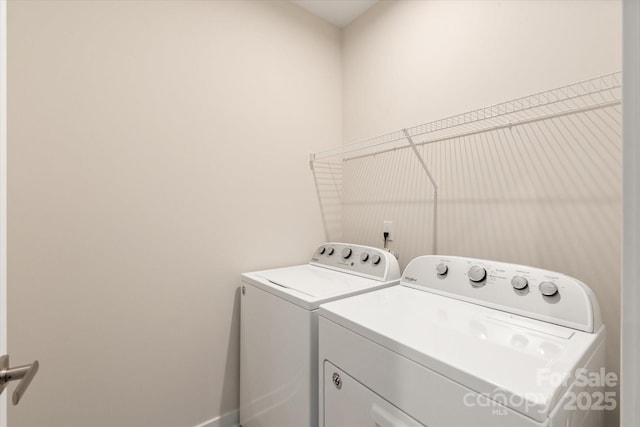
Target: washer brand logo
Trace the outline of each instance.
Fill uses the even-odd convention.
[[[405,281],[412,282],[417,282],[417,278],[408,276],[405,276],[404,279]]]

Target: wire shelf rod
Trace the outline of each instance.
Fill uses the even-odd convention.
[[[503,129],[509,129],[513,127],[571,115],[583,112],[592,111],[620,105],[621,101],[610,102],[588,107],[574,109],[560,113],[551,114],[529,119],[524,119],[512,122],[492,126],[480,129],[467,131],[426,140],[414,142],[415,146],[421,146],[434,143],[481,134]],[[345,162],[364,158],[395,151],[409,149],[412,145],[403,145],[364,154],[346,157],[341,160]]]
[[[580,101],[583,107],[588,107],[614,101],[620,103],[621,96],[618,92],[622,85],[622,79],[621,72],[615,72],[606,75],[534,94],[509,101],[492,105],[435,121],[411,127],[406,129],[412,137],[444,130],[457,128],[463,126],[477,125],[509,115],[522,114],[531,110],[557,107],[561,115],[566,109],[561,108],[563,103],[573,105]],[[404,131],[401,130],[312,154],[312,161],[340,156],[344,156],[349,153],[365,150],[375,151],[376,147],[396,142],[401,143],[406,139]],[[384,152],[399,148],[403,148],[407,146],[401,145],[384,150]],[[533,119],[537,119],[540,115],[534,115]],[[456,138],[454,133],[449,139]],[[544,118],[549,118],[547,113]]]

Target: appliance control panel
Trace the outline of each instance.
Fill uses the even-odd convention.
[[[409,263],[403,274],[401,284],[414,288],[493,308],[510,313],[540,320],[588,332],[596,332],[602,324],[597,300],[591,289],[577,279],[555,272],[521,265],[492,261],[450,256],[431,255],[416,258]]]
[[[332,242],[321,245],[315,251],[311,259],[310,264],[349,273],[382,281],[388,281],[399,280],[400,276],[400,272],[397,259],[391,254],[385,250],[377,248],[344,243],[336,243]]]

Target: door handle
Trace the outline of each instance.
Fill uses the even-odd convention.
[[[12,381],[21,380],[14,391],[12,397],[13,405],[17,405],[19,402],[35,376],[39,368],[39,363],[36,359],[33,363],[13,368],[9,368],[9,355],[4,355],[0,357],[0,394],[3,392],[9,382]]]

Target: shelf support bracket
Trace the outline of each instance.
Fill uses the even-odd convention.
[[[433,225],[432,234],[433,238],[432,247],[432,253],[437,255],[437,223],[438,201],[438,187],[435,180],[430,172],[428,167],[423,157],[418,150],[417,147],[407,129],[405,127],[402,131],[406,139],[411,147],[421,166],[427,176],[433,187]]]

